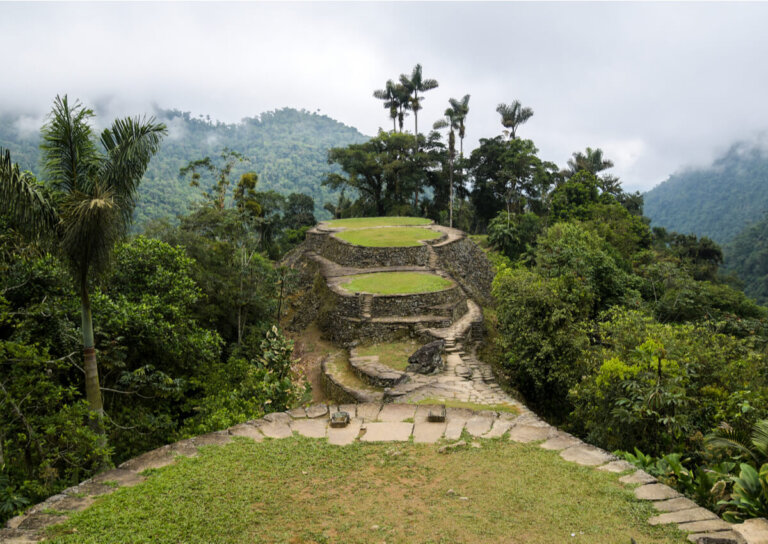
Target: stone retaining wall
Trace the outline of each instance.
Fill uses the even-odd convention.
[[[449,244],[435,246],[434,250],[438,256],[441,268],[450,274],[471,297],[483,305],[493,302],[490,295],[494,272],[493,268],[484,251],[468,238],[463,238]]]
[[[353,245],[328,233],[308,231],[306,240],[307,246],[321,256],[342,266],[361,267],[408,266],[427,266],[429,261],[429,248],[425,245],[402,247],[369,247]]]

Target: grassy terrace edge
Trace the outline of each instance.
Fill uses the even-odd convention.
[[[411,294],[435,292],[447,289],[453,286],[455,282],[434,274],[421,272],[377,272],[379,273],[362,274],[354,276],[347,282],[340,284],[341,289],[354,293],[366,293],[380,295]]]
[[[414,226],[427,225],[433,223],[430,219],[418,217],[404,217],[396,216],[392,217],[367,217],[331,220],[323,223],[329,227],[338,228],[342,227],[349,228],[358,228],[388,226]]]
[[[202,447],[196,457],[179,459],[174,465],[148,472],[148,480],[134,487],[124,488],[98,499],[95,504],[46,532],[55,543],[102,544],[133,542],[173,543],[332,542],[366,543],[371,542],[510,542],[510,538],[531,544],[559,542],[602,544],[636,541],[644,543],[671,544],[685,542],[684,535],[671,525],[650,526],[645,521],[654,513],[651,504],[635,499],[631,490],[618,485],[617,475],[571,465],[556,454],[533,445],[511,443],[506,439],[483,440],[480,448],[459,448],[446,455],[438,452],[439,444],[357,443],[340,448],[320,440],[297,437],[258,443],[239,437],[228,445]]]
[[[365,228],[344,230],[333,235],[338,238],[354,245],[366,247],[406,247],[419,246],[423,240],[430,240],[438,238],[443,235],[439,232],[424,228],[409,226],[403,226],[399,227]]]

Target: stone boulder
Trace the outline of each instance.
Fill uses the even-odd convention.
[[[421,347],[409,357],[406,371],[424,374],[432,374],[438,372],[443,369],[444,364],[442,356],[445,346],[445,340],[440,339],[427,344]]]

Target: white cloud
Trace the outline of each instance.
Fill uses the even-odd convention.
[[[446,107],[448,98],[472,94],[465,146],[471,150],[479,139],[500,133],[496,104],[519,99],[536,113],[520,134],[534,139],[544,158],[563,165],[574,151],[601,146],[628,188],[645,190],[686,165],[706,163],[729,144],[768,129],[768,110],[763,105],[768,73],[761,68],[768,41],[763,22],[768,19],[768,3],[321,3],[0,3],[0,49],[7,52],[0,87],[0,110],[44,113],[57,93],[68,93],[112,116],[152,111],[152,103],[232,121],[284,106],[323,112],[370,135],[389,124],[388,116],[371,92],[421,62],[426,76],[438,79],[441,86],[427,95],[419,120],[420,127],[428,128]]]

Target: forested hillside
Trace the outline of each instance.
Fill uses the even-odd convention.
[[[744,283],[744,292],[762,304],[768,303],[768,216],[764,216],[761,220],[746,227],[732,240],[723,247],[725,259],[725,268],[729,271],[734,272]]]
[[[317,215],[323,216],[323,202],[336,201],[336,190],[320,184],[327,173],[336,170],[327,164],[327,152],[329,148],[364,142],[368,138],[356,130],[326,116],[302,110],[284,108],[244,119],[235,125],[216,122],[176,110],[157,110],[154,115],[169,126],[169,135],[164,141],[158,154],[154,157],[140,186],[135,219],[138,226],[144,224],[148,219],[185,213],[190,202],[200,198],[200,190],[189,186],[189,179],[179,179],[179,169],[191,161],[207,156],[218,156],[224,147],[238,151],[251,161],[235,166],[233,173],[237,177],[247,171],[255,171],[259,176],[259,191],[274,190],[284,195],[296,192],[309,195],[314,199]],[[22,169],[38,172],[38,158],[39,130],[20,130],[24,120],[16,117],[0,116],[0,146],[9,149]]]
[[[699,236],[706,236],[721,244],[729,242],[748,224],[760,219],[768,207],[768,156],[755,145],[747,143],[736,143],[708,168],[685,171],[674,175],[644,195],[645,199],[644,214],[652,219],[653,226],[661,226],[680,233],[693,233]]]

